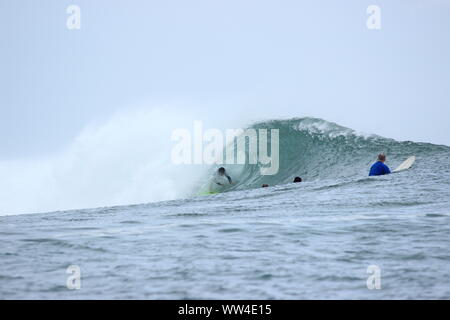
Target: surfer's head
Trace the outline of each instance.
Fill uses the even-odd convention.
[[[386,155],[384,153],[380,153],[378,156],[378,161],[385,162],[386,158]]]
[[[218,169],[218,173],[221,175],[223,175],[225,172],[225,168],[223,167],[221,167]]]
[[[295,183],[302,182],[302,178],[297,176],[298,177],[295,177],[293,182]]]

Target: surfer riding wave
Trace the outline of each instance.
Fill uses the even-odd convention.
[[[220,167],[217,171],[215,171],[211,179],[210,180],[209,188],[209,192],[221,192],[227,189],[227,187],[232,185],[233,183],[232,179],[231,178],[226,171],[224,167]]]

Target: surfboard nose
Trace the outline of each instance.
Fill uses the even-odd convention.
[[[397,172],[405,170],[410,168],[414,163],[416,159],[416,156],[413,155],[408,158],[396,168],[393,172]]]

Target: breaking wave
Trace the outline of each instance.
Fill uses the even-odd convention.
[[[162,109],[153,109],[115,115],[103,124],[88,127],[66,148],[58,154],[47,158],[0,162],[0,215],[41,212],[154,202],[192,196],[198,193],[201,185],[205,184],[218,165],[174,165],[171,160],[171,150],[174,144],[171,140],[171,134],[175,128],[191,127],[195,117],[192,113],[169,112]],[[317,118],[298,118],[287,120],[273,120],[255,123],[249,128],[260,129],[279,129],[279,170],[277,174],[269,176],[260,175],[261,164],[225,165],[236,182],[231,189],[244,189],[260,187],[262,183],[273,185],[291,182],[294,176],[300,175],[304,180],[330,179],[342,177],[366,176],[368,167],[379,152],[386,152],[389,159],[402,159],[413,154],[419,157],[426,152],[449,151],[449,147],[423,143],[401,142],[372,135],[362,135],[350,129]]]

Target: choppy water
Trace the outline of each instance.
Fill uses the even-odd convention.
[[[48,213],[6,216],[0,217],[0,298],[87,299],[117,298],[160,299],[386,299],[404,298],[411,299],[450,299],[450,147],[385,140],[370,140],[350,136],[338,147],[320,147],[328,153],[349,151],[335,165],[317,169],[313,163],[295,168],[307,180],[301,184],[283,183],[267,188],[242,188],[244,181],[249,181],[255,186],[263,181],[263,177],[242,176],[236,190],[215,195],[138,205]],[[382,177],[365,177],[375,149],[375,144],[388,144],[392,168],[413,153],[417,156],[416,165],[410,170]],[[81,270],[81,290],[69,290],[66,286],[68,265],[78,265]],[[381,271],[381,289],[369,290],[366,286],[368,265],[377,265]],[[332,157],[321,155],[321,164]]]

